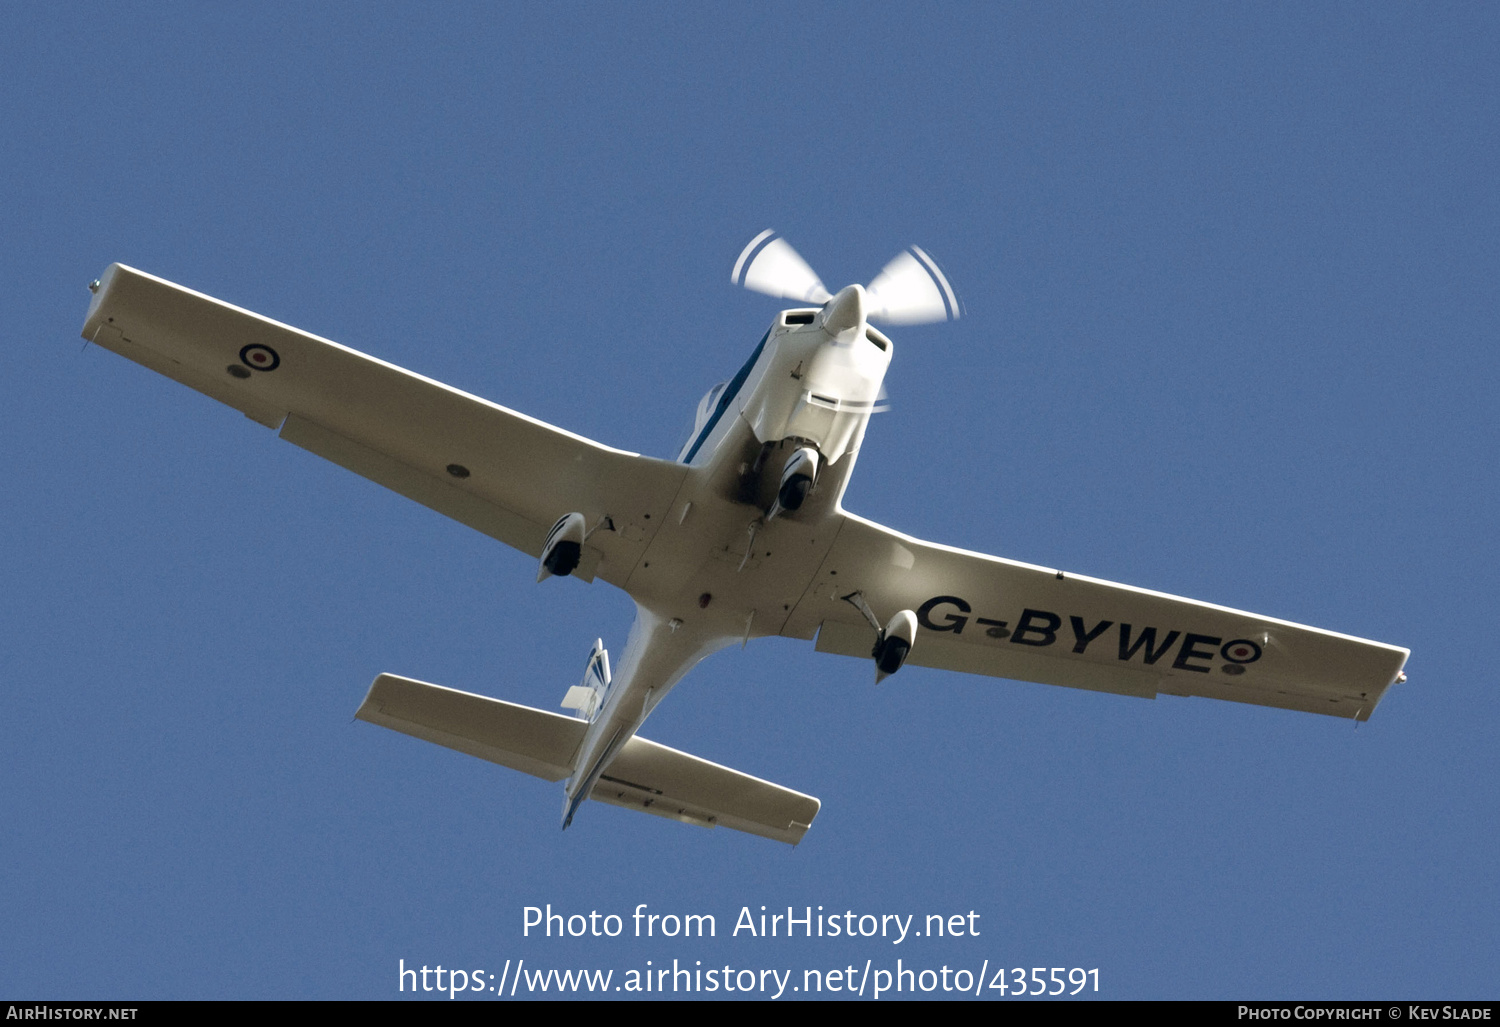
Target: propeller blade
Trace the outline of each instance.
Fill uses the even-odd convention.
[[[749,289],[776,297],[820,304],[832,297],[817,275],[795,250],[769,228],[753,239],[740,255],[732,273],[732,282]]]
[[[918,247],[912,246],[887,264],[867,288],[870,318],[893,324],[917,324],[956,319],[960,316],[958,301],[946,278],[933,260]]]

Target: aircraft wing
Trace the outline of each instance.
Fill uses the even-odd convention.
[[[113,263],[100,279],[83,332],[85,338],[223,402],[278,432],[281,437],[537,558],[550,528],[561,514],[580,511],[593,531],[575,575],[623,584],[673,501],[687,471],[682,465],[612,449],[359,352],[122,265]]]
[[[722,826],[795,845],[801,841],[820,808],[819,800],[634,735],[605,769],[589,798],[705,827]],[[355,717],[554,782],[567,777],[588,725],[575,718],[384,673],[375,680]]]
[[[1402,671],[1409,650],[1219,606],[924,542],[847,513],[817,580],[792,615],[783,633],[806,636],[818,624],[817,650],[869,658],[876,634],[865,618],[844,596],[858,591],[883,623],[902,608],[916,611],[919,627],[908,664],[1152,698],[1159,694],[1208,697],[1365,720]]]

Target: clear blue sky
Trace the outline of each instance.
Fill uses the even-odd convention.
[[[364,5],[13,5],[0,41],[0,277],[5,346],[0,624],[0,998],[395,997],[398,965],[642,968],[673,960],[744,968],[1098,966],[1104,997],[1495,997],[1500,925],[1495,646],[1500,189],[1500,14],[1488,5]],[[622,649],[632,604],[608,585],[533,581],[532,560],[293,447],[231,410],[78,339],[92,277],[117,260],[336,340],[614,446],[670,455],[704,390],[739,366],[778,306],[728,283],[738,248],[764,227],[779,228],[833,286],[869,279],[901,246],[917,242],[942,262],[967,308],[959,323],[893,330],[892,409],[872,425],[846,505],[908,534],[1410,646],[1409,674],[1366,724],[1201,700],[1146,701],[909,668],[876,689],[869,665],[777,639],[711,657],[656,711],[646,736],[821,797],[823,813],[799,849],[590,804],[562,834],[560,788],[350,719],[382,670],[554,709],[597,636]],[[728,938],[736,914],[762,905],[879,914],[979,913],[979,938],[889,942]],[[713,913],[714,941],[522,938],[523,906],[565,911]]]

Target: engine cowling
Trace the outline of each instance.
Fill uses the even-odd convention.
[[[583,514],[575,512],[565,515],[557,521],[549,533],[543,547],[539,563],[538,583],[551,576],[568,576],[579,566],[586,533],[586,523]]]
[[[914,642],[917,626],[916,614],[910,610],[902,610],[895,614],[878,636],[872,654],[876,664],[876,683],[897,672],[904,664]]]

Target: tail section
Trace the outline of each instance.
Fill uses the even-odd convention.
[[[585,721],[592,721],[599,710],[603,707],[611,682],[611,675],[608,653],[601,640],[597,638],[588,660],[582,681],[577,685],[570,687],[561,703],[562,707],[574,710],[577,717]]]
[[[705,827],[722,826],[795,845],[800,842],[819,810],[819,800],[633,735],[603,761],[593,791],[581,793],[574,809],[586,794],[591,799]],[[589,726],[579,719],[383,673],[375,681],[355,717],[548,780],[559,781],[571,775]],[[602,644],[590,656],[589,674],[598,666],[608,689],[608,667]]]
[[[561,703],[562,707],[573,709],[577,717],[587,723],[592,723],[604,705],[611,682],[611,677],[608,654],[601,639],[597,638],[588,660],[581,683],[570,688]],[[562,830],[566,830],[583,801],[587,798],[593,783],[590,779],[583,788],[565,787],[561,823]],[[575,775],[584,768],[574,767]]]

